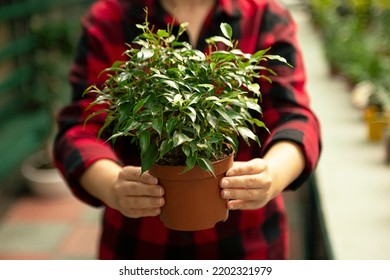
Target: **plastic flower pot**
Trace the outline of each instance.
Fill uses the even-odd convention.
[[[222,198],[220,194],[221,190],[219,186],[219,182],[233,164],[233,153],[230,156],[213,164],[214,168],[215,176],[212,174],[197,166],[187,172],[183,173],[184,166],[178,166],[154,165],[148,172],[159,179],[159,184],[163,186],[165,190],[165,204],[160,215],[161,220],[167,228],[183,231],[194,231],[208,229],[214,227],[217,222],[226,221],[228,217],[227,200]]]

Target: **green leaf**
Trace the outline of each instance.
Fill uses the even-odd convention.
[[[220,100],[219,97],[215,96],[210,96],[208,97],[204,100],[216,102]]]
[[[166,79],[161,82],[163,82],[173,88],[177,90],[179,90],[178,84],[175,82],[171,80],[166,80]]]
[[[100,129],[99,130],[98,134],[98,138],[101,138],[101,135],[106,128],[110,126],[109,125],[115,121],[115,118],[111,116],[107,116],[104,123]]]
[[[141,157],[141,172],[143,173],[151,168],[152,165],[157,161],[158,157],[158,149],[156,145],[155,144],[151,144],[147,150]]]
[[[195,123],[192,124],[192,125],[198,135],[200,135],[201,126],[199,124]]]
[[[259,104],[252,102],[248,101],[247,100],[246,105],[248,108],[260,113],[262,112],[261,106]]]
[[[216,63],[212,62],[210,64],[210,69],[213,73],[214,72],[216,67]]]
[[[107,140],[108,141],[110,141],[114,139],[125,135],[125,133],[123,132],[118,132],[110,136]]]
[[[176,94],[174,97],[173,102],[176,103],[177,103],[182,100],[182,95],[180,94]]]
[[[162,134],[163,124],[163,118],[161,117],[157,117],[153,119],[152,124],[153,129],[155,129],[158,133],[160,135]]]
[[[173,118],[170,118],[167,122],[166,127],[168,134],[169,136],[175,127],[176,121],[177,123],[177,118],[171,117]]]
[[[252,57],[253,59],[257,60],[261,59],[264,55],[264,54],[270,50],[270,48],[265,49],[257,51],[254,55],[253,53]]]
[[[210,136],[207,142],[208,144],[212,144],[222,142],[223,140],[222,136],[221,138],[220,135],[216,135],[212,133],[210,133]]]
[[[225,23],[221,23],[220,26],[221,32],[222,30],[223,35],[229,39],[233,38],[232,37],[233,32],[231,26],[229,24]]]
[[[227,123],[230,124],[231,128],[234,128],[232,129],[236,130],[236,125],[232,118],[225,112],[220,109],[215,110],[220,114]]]
[[[132,120],[130,120],[126,125],[124,131],[127,132],[132,132],[130,131],[135,130],[139,128],[141,124],[140,122]]]
[[[143,30],[147,28],[148,27],[142,24],[136,24],[136,27]]]
[[[209,172],[215,176],[215,175],[214,171],[213,166],[210,160],[206,158],[199,158],[198,156],[197,161],[198,165],[203,169]]]
[[[214,36],[207,39],[206,38],[206,42],[210,44],[211,43],[215,44],[215,43],[219,42],[224,44],[229,47],[233,47],[233,46],[232,42],[224,37],[220,36]]]
[[[191,155],[191,148],[189,146],[183,145],[182,148],[183,153],[188,157]]]
[[[174,147],[180,146],[182,143],[186,142],[190,142],[192,139],[188,137],[188,136],[183,133],[176,131],[175,130],[173,137],[173,141]]]
[[[183,173],[184,173],[192,169],[195,165],[197,161],[197,160],[196,156],[189,156],[186,158],[185,167],[183,171]]]
[[[276,60],[283,63],[284,64],[288,65],[290,67],[294,67],[290,64],[289,64],[285,58],[278,55],[265,55],[264,57],[271,60]]]
[[[216,128],[218,121],[217,117],[209,112],[207,114],[207,120],[210,125],[214,128]]]
[[[255,93],[256,94],[260,94],[260,88],[259,84],[255,83],[248,85],[248,90],[249,90]]]
[[[147,101],[148,100],[150,96],[147,96],[146,98],[139,101],[133,109],[133,114],[134,114],[140,111],[141,109]]]
[[[142,60],[146,60],[152,57],[153,57],[154,53],[154,51],[146,48],[143,48],[138,52],[137,57]]]
[[[101,114],[106,113],[110,110],[107,109],[104,109],[97,111],[90,114],[88,116],[84,122],[84,124],[85,126],[87,122],[92,118],[96,116]]]
[[[192,93],[189,97],[190,101],[188,104],[190,106],[194,104],[197,104],[199,102],[200,98],[200,96],[193,94]]]
[[[189,24],[188,22],[182,22],[179,27],[180,27],[179,30],[178,36],[179,36],[183,33],[184,33],[187,28]]]
[[[172,150],[173,146],[173,141],[169,139],[168,141],[167,139],[163,141],[160,146],[160,151],[159,158],[163,158],[165,154],[171,150]]]
[[[203,87],[207,89],[207,91],[210,91],[214,89],[214,85],[210,84],[199,84],[196,86],[201,87]]]
[[[253,133],[249,128],[245,127],[239,127],[236,129],[240,132],[239,133],[243,138],[245,142],[249,145],[249,143],[248,138],[249,138],[259,143],[259,141],[258,136]]]
[[[150,145],[150,132],[146,130],[139,132],[139,140],[141,151],[141,156],[146,153]]]
[[[259,120],[260,119],[253,118],[249,120],[249,121],[253,123],[257,126],[260,127],[264,127],[264,128],[266,127],[264,122]]]
[[[168,44],[170,44],[175,41],[176,37],[173,35],[169,36],[169,37],[165,39],[165,43]]]
[[[183,57],[177,52],[173,52],[173,54],[179,61],[183,61]],[[183,65],[178,65],[181,66]]]
[[[189,106],[185,112],[191,119],[191,120],[194,124],[196,121],[196,112],[194,108],[190,107]]]
[[[157,35],[160,37],[161,37],[165,38],[170,36],[170,35],[166,30],[160,29],[157,31]]]

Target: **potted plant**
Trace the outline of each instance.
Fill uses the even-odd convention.
[[[34,194],[47,199],[55,198],[59,198],[67,196],[71,197],[70,196],[71,192],[67,186],[65,181],[59,171],[55,168],[51,158],[48,152],[43,149],[37,152],[36,152],[29,156],[22,162],[21,169],[21,173]]]
[[[232,165],[234,152],[238,146],[238,137],[242,137],[249,146],[251,140],[260,145],[259,137],[253,132],[256,127],[267,128],[261,120],[260,87],[254,80],[261,78],[268,80],[267,73],[276,74],[271,70],[260,65],[262,60],[276,59],[287,64],[284,58],[266,54],[267,50],[262,50],[252,54],[247,54],[236,48],[238,43],[232,39],[232,28],[224,22],[220,27],[223,36],[215,36],[206,40],[210,48],[206,54],[191,47],[190,43],[179,41],[179,37],[186,29],[187,23],[180,24],[177,34],[173,34],[173,24],[168,25],[166,30],[153,30],[147,20],[147,10],[145,22],[136,26],[143,31],[124,52],[128,60],[115,62],[112,67],[106,69],[102,72],[108,76],[102,87],[90,86],[85,93],[94,94],[95,98],[89,108],[98,104],[106,104],[105,108],[90,114],[86,121],[99,114],[106,114],[105,122],[100,131],[99,138],[102,131],[109,128],[111,133],[108,139],[114,141],[119,137],[127,137],[138,144],[140,151],[142,173],[148,171],[159,179],[159,183],[165,188],[165,202],[160,218],[167,227],[178,230],[199,230],[213,227],[216,222],[227,219],[228,213],[225,200],[220,197],[219,181]],[[197,190],[206,190],[206,195],[196,194]],[[197,178],[192,183],[188,181],[194,174]],[[174,191],[179,191],[179,197],[176,201]],[[179,215],[171,221],[169,219],[174,213]],[[211,221],[202,222],[203,216]],[[215,201],[217,205],[215,211],[212,205]]]
[[[379,87],[369,95],[368,100],[368,104],[364,111],[364,118],[366,122],[367,126],[367,130],[368,140],[373,141],[382,141],[385,137],[385,130],[388,125],[389,127],[390,113],[390,96],[386,88],[382,87]]]

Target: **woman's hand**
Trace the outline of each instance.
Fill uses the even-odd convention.
[[[160,214],[161,210],[160,208],[164,205],[165,201],[163,197],[164,193],[164,189],[158,183],[158,179],[146,172],[141,175],[141,167],[129,166],[122,167],[112,160],[100,159],[90,166],[82,176],[80,182],[86,191],[103,202],[108,206],[117,210],[127,217],[136,218],[150,216],[156,216]]]
[[[126,166],[119,172],[117,181],[115,183],[112,188],[112,192],[114,204],[114,207],[124,215],[128,217],[135,218],[150,216],[156,216],[160,214],[161,208],[165,202],[163,197],[164,193],[164,189],[158,184],[158,179],[146,172],[141,175],[141,168],[133,166]]]
[[[305,163],[304,157],[299,145],[293,142],[287,141],[278,141],[268,150],[263,159],[257,158],[251,160],[247,162],[234,162],[233,166],[228,171],[225,177],[221,180],[220,185],[222,189],[220,194],[224,198],[229,199],[228,206],[229,209],[257,209],[265,206],[267,203],[278,195],[300,175],[304,169]]]
[[[225,177],[221,180],[220,185],[222,189],[221,192],[222,198],[229,199],[228,208],[232,210],[237,209],[244,209],[251,210],[263,207],[273,198],[272,185],[272,178],[269,172],[268,164],[265,160],[258,158],[245,162],[234,162],[233,167],[229,169]]]

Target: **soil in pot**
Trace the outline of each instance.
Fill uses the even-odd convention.
[[[214,227],[217,222],[226,221],[228,217],[227,200],[222,198],[220,192],[219,182],[225,175],[227,171],[233,164],[233,154],[228,157],[213,164],[215,176],[197,166],[187,172],[183,173],[184,166],[168,166],[155,164],[148,172],[158,178],[160,183],[165,189],[165,204],[160,215],[161,220],[167,228],[183,231],[194,231],[208,229]]]

